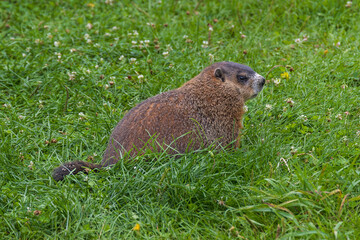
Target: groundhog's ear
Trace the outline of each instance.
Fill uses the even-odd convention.
[[[216,68],[218,69],[215,69],[214,75],[215,77],[221,79],[224,83],[225,80],[223,72],[220,68]]]

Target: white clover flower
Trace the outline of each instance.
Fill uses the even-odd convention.
[[[164,57],[167,57],[169,54],[169,52],[164,52],[162,53]]]
[[[99,67],[99,65],[95,65],[95,69],[98,69]]]
[[[21,115],[20,115],[17,117],[21,120],[25,119],[25,116]]]
[[[119,41],[119,38],[114,38],[114,39],[116,42]]]
[[[184,35],[183,38],[186,39],[189,37],[186,35]]]
[[[138,79],[140,80],[144,78],[144,76],[142,75],[138,75]]]
[[[54,54],[57,55],[58,59],[61,59],[62,55],[63,54],[55,52]]]
[[[96,43],[95,42],[94,47],[98,47],[96,48],[100,47],[100,44],[98,43]]]
[[[209,27],[209,31],[213,31],[213,27]]]
[[[343,119],[341,114],[337,114],[336,117],[337,119],[342,120]]]
[[[26,52],[30,52],[31,51],[31,47],[27,47],[26,50]]]
[[[345,7],[350,8],[352,5],[352,1],[347,1],[346,5],[345,6]]]
[[[111,34],[109,33],[105,33],[104,36],[111,36]]]
[[[360,130],[355,133],[357,134],[355,135],[360,136]]]
[[[41,42],[41,40],[39,39],[35,39],[35,43],[38,44],[42,43]]]
[[[90,30],[91,29],[93,28],[93,25],[90,23],[89,22],[86,26],[86,28]]]
[[[215,60],[214,59],[214,55],[210,53],[209,56],[211,61]]]
[[[86,116],[83,112],[79,112],[79,114],[77,114],[81,117],[86,117]]]
[[[173,49],[169,43],[167,46],[167,51],[172,51]]]
[[[202,48],[207,48],[208,46],[208,41],[203,41]]]
[[[88,74],[92,73],[91,72],[90,68],[89,70],[88,68],[85,72]]]
[[[268,104],[266,104],[265,107],[266,110],[270,110],[274,107],[272,105]]]
[[[86,33],[85,35],[84,33],[84,39],[87,39],[85,40],[90,39],[90,35]]]
[[[295,43],[300,43],[301,41],[300,37],[299,39],[298,37],[296,40],[295,38]]]
[[[132,44],[133,45],[137,44],[137,41],[133,41],[131,42]]]
[[[115,80],[117,78],[115,76],[111,76],[110,78],[111,80]]]
[[[42,108],[44,107],[43,102],[42,100],[39,100],[39,106],[37,107]]]
[[[112,29],[113,30],[117,30],[118,29],[115,25]]]
[[[273,81],[275,85],[276,86],[277,86],[281,83],[281,79],[279,78],[274,79]]]
[[[58,47],[62,44],[58,41],[54,41],[54,46],[56,47]]]
[[[301,120],[305,122],[308,120],[307,116],[303,115],[302,115],[298,118]]]
[[[76,76],[76,72],[70,72],[72,73],[68,73],[69,79],[70,80],[74,80]]]
[[[22,56],[24,57],[28,56],[24,53],[22,53]]]
[[[290,151],[291,154],[293,155],[297,153],[298,152],[298,148],[297,150],[294,146],[291,146]]]
[[[130,58],[130,62],[133,63],[135,63],[137,59],[135,58]]]
[[[34,165],[33,161],[30,161],[30,165],[29,163],[28,168],[31,170],[33,170],[33,165]]]
[[[92,40],[91,39],[87,39],[86,41],[88,44],[92,43]]]
[[[138,36],[139,35],[137,31],[135,30],[133,30],[133,34],[134,36]]]
[[[248,108],[245,104],[243,108],[244,110],[244,112],[248,112]]]
[[[294,100],[293,102],[292,98],[289,98],[285,99],[286,102],[290,104],[294,104]]]
[[[76,52],[77,50],[75,48],[71,48],[73,49],[70,49],[71,54],[72,52]]]
[[[119,61],[121,61],[125,58],[124,55],[122,55],[119,57]]]

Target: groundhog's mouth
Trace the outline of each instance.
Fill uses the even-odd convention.
[[[250,98],[251,99],[255,98],[256,96],[257,98],[258,93],[253,94]]]

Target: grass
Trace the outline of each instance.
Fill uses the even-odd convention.
[[[360,164],[360,72],[359,3],[355,0],[349,8],[344,1],[326,0],[320,1],[161,1],[112,1],[66,1],[56,0],[38,1],[25,0],[18,4],[14,1],[0,1],[0,109],[0,239],[215,239],[359,239]],[[159,153],[151,153],[130,163],[118,163],[114,168],[87,175],[71,176],[61,183],[54,182],[50,172],[62,163],[73,160],[100,162],[112,129],[126,112],[144,99],[180,86],[214,61],[225,60],[246,64],[268,79],[267,85],[258,97],[248,102],[241,145],[239,150],[214,152],[211,148],[187,154],[178,159]],[[132,230],[137,223],[140,231]]]

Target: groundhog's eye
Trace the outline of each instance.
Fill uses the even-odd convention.
[[[247,77],[242,75],[238,75],[237,78],[238,81],[241,82],[245,82],[249,79]]]

